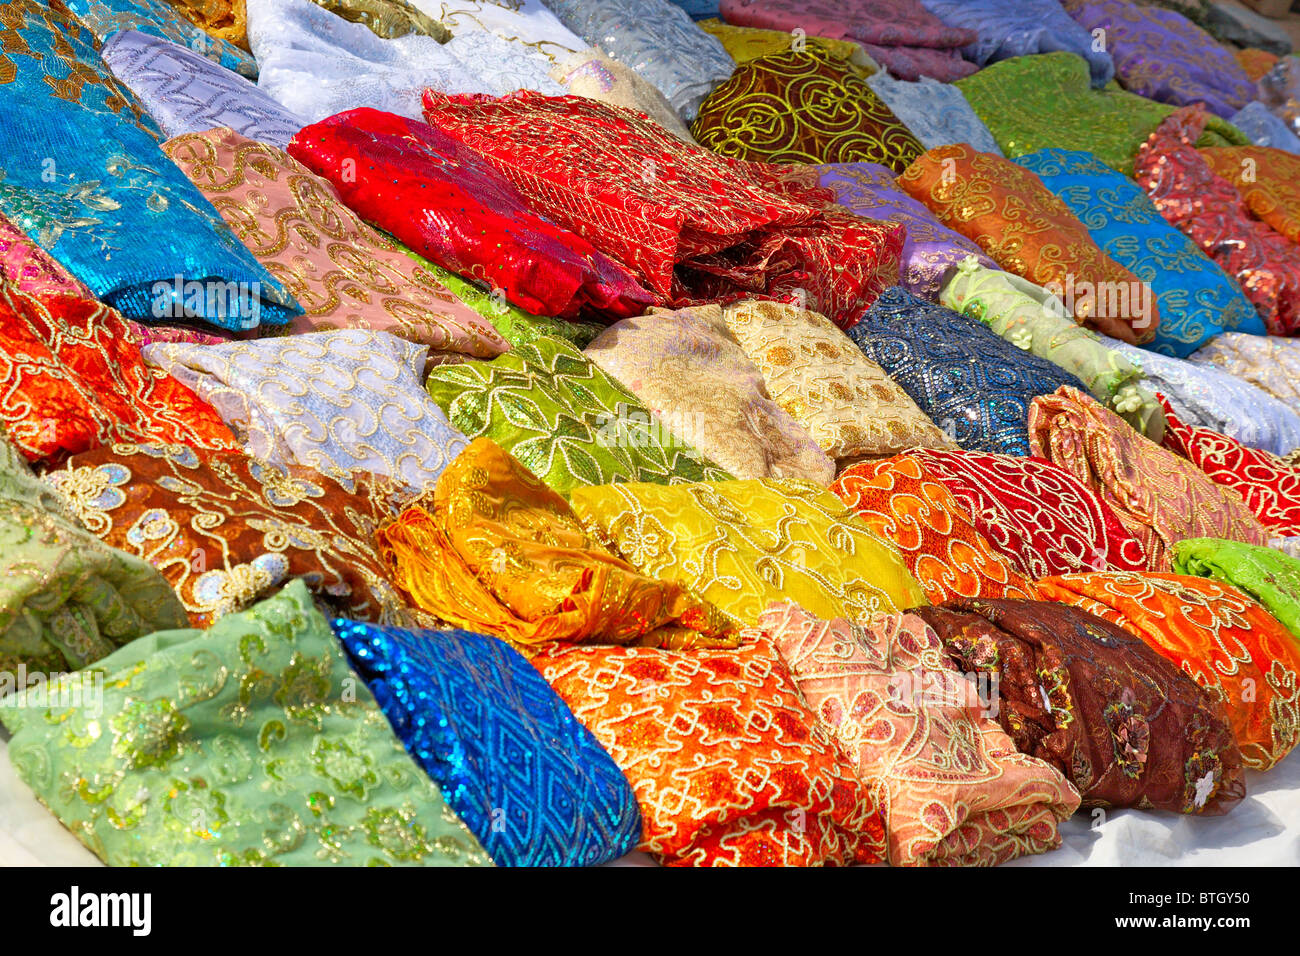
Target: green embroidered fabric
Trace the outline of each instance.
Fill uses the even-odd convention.
[[[1192,538],[1176,542],[1172,549],[1173,568],[1176,573],[1211,578],[1231,585],[1253,597],[1295,636],[1300,640],[1300,560],[1272,547],[1254,546],[1227,540],[1208,538]]]

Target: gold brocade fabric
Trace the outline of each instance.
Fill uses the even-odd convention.
[[[457,626],[496,636],[529,653],[545,642],[634,644],[663,647],[735,647],[740,633],[718,611],[676,585],[651,579],[601,545],[585,530],[566,502],[490,439],[477,439],[443,472],[434,491],[416,500],[396,519],[377,530],[378,544],[397,581],[421,608]]]
[[[736,64],[743,64],[766,55],[796,50],[796,37],[787,31],[733,25],[716,18],[697,21],[697,26],[718,39]],[[879,67],[858,43],[852,40],[823,37],[802,37],[802,43],[824,49],[834,57],[844,61],[856,74],[864,79],[879,71]]]
[[[247,34],[247,17],[245,0],[168,0],[171,6],[182,16],[211,35],[227,40],[245,50],[249,50]]]
[[[1216,173],[1236,186],[1252,216],[1263,221],[1294,243],[1300,243],[1300,157],[1284,150],[1268,147],[1251,146],[1247,147],[1212,147],[1199,150]]]
[[[390,39],[414,33],[431,37],[444,44],[453,36],[445,26],[405,0],[312,0],[315,4],[348,21],[364,25],[380,38]]]
[[[866,621],[875,613],[889,613],[927,603],[925,594],[898,553],[868,528],[832,492],[806,481],[769,479],[675,485],[626,484],[577,488],[570,495],[576,515],[603,541],[645,574],[686,587],[742,624],[753,625],[771,601],[791,600],[818,617]]]

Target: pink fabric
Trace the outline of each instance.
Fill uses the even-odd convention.
[[[0,282],[11,284],[21,291],[37,296],[56,294],[68,294],[86,298],[93,298],[88,290],[61,265],[43,249],[37,245],[20,229],[0,213]]]

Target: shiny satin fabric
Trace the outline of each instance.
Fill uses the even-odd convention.
[[[378,37],[392,39],[413,33],[430,37],[444,44],[451,39],[451,33],[446,26],[429,16],[407,0],[312,0],[315,4],[350,22],[362,24]]]
[[[339,114],[300,130],[288,147],[289,155],[332,184],[345,204],[364,220],[395,236],[413,251],[458,274],[501,290],[508,300],[535,314],[569,318],[586,309],[617,317],[639,313],[654,300],[629,273],[578,236],[544,218],[482,158],[438,128],[367,108]]]
[[[66,0],[67,7],[104,44],[120,33],[132,31],[181,46],[228,71],[256,81],[258,73],[257,63],[237,39],[193,24],[182,14],[187,0],[173,3],[162,0]]]
[[[198,26],[208,35],[222,38],[248,51],[246,0],[167,0],[170,7],[176,12]]]
[[[1300,642],[1300,560],[1275,547],[1259,547],[1211,538],[1198,538],[1179,541],[1172,549],[1174,571],[1181,575],[1210,578],[1244,592],[1263,606]]]
[[[1001,151],[988,128],[980,121],[957,86],[922,77],[915,83],[899,80],[882,71],[867,78],[867,84],[922,144],[925,149],[956,143],[968,143],[979,151],[1001,155]]]
[[[1079,791],[1084,807],[1134,807],[1213,816],[1229,812],[1245,795],[1243,758],[1222,704],[1140,639],[1114,623],[1067,604],[1044,601],[963,599],[914,612],[936,631],[959,669],[997,677],[997,719],[1021,752],[1038,757],[1060,770]]]
[[[916,615],[885,615],[865,625],[818,620],[793,604],[772,604],[758,625],[776,645],[820,725],[847,750],[860,779],[887,795],[882,807],[891,866],[990,865],[1053,849],[1061,843],[1058,826],[1079,807],[1079,793],[1052,765],[1022,753],[985,710],[970,684],[954,669],[936,633]]]
[[[1246,767],[1267,771],[1300,743],[1300,647],[1288,630],[1261,606],[1236,588],[1203,578],[1167,573],[1119,573],[1068,575],[1037,582],[1041,599],[1074,604],[1117,624],[1144,641],[1218,699],[1228,714]]]
[[[736,628],[714,608],[677,585],[649,577],[612,552],[585,528],[562,497],[489,439],[477,439],[449,466],[432,492],[416,500],[397,517],[378,529],[377,541],[395,581],[423,610],[453,625],[493,635],[532,655],[546,642],[628,644],[671,647],[734,647],[740,639]]]
[[[1154,339],[1161,322],[1159,310],[1145,284],[1102,251],[1072,209],[1053,194],[1034,173],[1003,158],[977,152],[964,143],[927,151],[898,178],[899,188],[926,205],[941,223],[977,243],[1003,268],[1052,291],[1079,322],[1127,341],[1144,344]],[[1097,294],[1102,289],[1124,290],[1125,296]]]

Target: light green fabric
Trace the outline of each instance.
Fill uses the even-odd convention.
[[[87,670],[0,700],[0,719],[13,734],[8,753],[21,778],[78,838],[109,865],[490,865],[490,858],[401,745],[364,682],[353,673],[324,616],[313,607],[306,585],[297,579],[278,595],[218,621],[210,630],[172,630],[135,640]]]
[[[1173,569],[1179,574],[1212,578],[1231,585],[1248,594],[1262,605],[1295,636],[1300,640],[1300,560],[1272,547],[1256,546],[1215,538],[1193,538],[1176,542],[1172,549]]]

